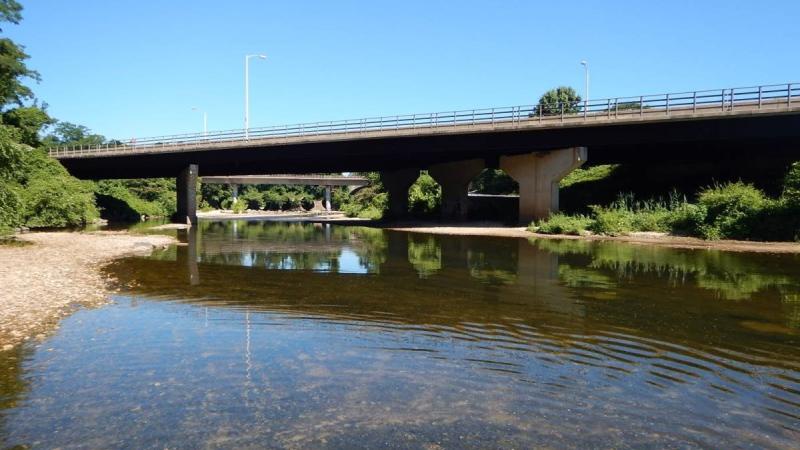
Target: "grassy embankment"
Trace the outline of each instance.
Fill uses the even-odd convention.
[[[750,170],[740,167],[739,173],[750,174],[751,179],[737,179],[729,166],[713,168],[672,166],[662,170],[661,174],[649,172],[640,167],[597,166],[575,171],[562,182],[566,212],[554,214],[548,219],[531,224],[529,230],[549,234],[583,234],[622,235],[633,232],[659,232],[710,239],[730,239],[784,241],[797,241],[800,237],[800,163],[791,164],[786,170],[787,163],[778,163]],[[668,195],[654,196],[654,190],[668,188]],[[665,175],[671,175],[673,180],[671,186]],[[618,198],[609,200],[615,191]]]

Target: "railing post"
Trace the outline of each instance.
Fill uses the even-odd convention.
[[[475,124],[475,111],[473,108],[472,112],[471,121],[473,127]]]
[[[543,109],[540,104],[539,106],[538,104],[538,112],[540,125],[543,119]]]
[[[611,105],[611,101],[609,98],[607,101],[607,117],[610,118],[611,116],[611,111],[610,107]]]
[[[453,126],[456,126],[457,113],[455,110],[453,113]]]
[[[585,123],[587,116],[589,105],[588,100],[585,103],[584,101],[583,119]]]
[[[564,105],[562,101],[560,104],[560,109],[561,121],[563,124],[564,118]]]
[[[733,87],[730,92],[730,111],[732,111],[734,110],[735,100],[735,91]]]
[[[694,91],[693,94],[693,113],[696,113],[697,109],[697,91]]]
[[[761,109],[762,105],[762,86],[759,86],[758,89],[758,109]]]
[[[721,110],[724,111],[725,99],[725,89],[722,89],[721,96]]]
[[[668,92],[666,95],[666,115],[669,116],[670,110],[670,95]]]
[[[791,102],[792,94],[791,96],[792,84],[790,83],[788,84],[787,85],[787,107],[791,107]]]
[[[617,98],[615,98],[615,111],[614,113],[615,119],[618,118],[618,107],[619,99]]]
[[[643,117],[643,96],[640,96],[640,117]]]
[[[492,126],[494,126],[495,120],[495,108],[492,108],[491,113],[491,122]]]

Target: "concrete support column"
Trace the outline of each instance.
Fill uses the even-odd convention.
[[[324,186],[324,207],[326,211],[331,211],[332,207],[331,206],[331,186]]]
[[[198,164],[191,164],[178,175],[176,184],[177,196],[177,212],[175,218],[176,223],[185,223],[189,225],[193,225],[197,223],[196,205],[196,190],[198,175]]]
[[[506,156],[500,156],[500,168],[506,172],[519,183],[519,222],[526,223],[548,217],[551,212],[557,212],[559,207],[559,181],[571,171],[581,166],[587,159],[587,147],[575,147],[545,152]]]
[[[419,176],[419,169],[403,169],[390,172],[381,172],[381,180],[389,196],[389,206],[387,214],[389,218],[400,218],[408,215],[408,191],[411,185],[416,181]]]
[[[484,160],[480,159],[467,160],[440,164],[429,167],[428,172],[442,187],[442,200],[441,213],[442,219],[449,219],[462,220],[466,219],[469,208],[468,188],[469,184],[485,167]]]

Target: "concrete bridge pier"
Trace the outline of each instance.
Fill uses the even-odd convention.
[[[441,215],[443,220],[466,220],[469,208],[468,185],[486,167],[483,159],[472,159],[435,165],[428,168],[428,172],[440,185],[442,189],[442,196]]]
[[[519,221],[526,224],[532,221],[547,218],[551,212],[557,212],[559,208],[559,181],[570,172],[584,164],[587,159],[588,153],[586,147],[574,147],[547,152],[505,156],[500,156],[500,167],[519,183]]]
[[[238,200],[238,196],[239,186],[238,184],[233,183],[229,185],[229,186],[231,190],[232,200],[234,203]]]
[[[332,188],[330,185],[326,185],[325,187],[324,185],[324,207],[326,211],[331,211],[332,208],[331,203],[331,192]]]
[[[403,169],[389,172],[381,172],[381,180],[388,195],[388,202],[389,202],[387,214],[389,218],[395,219],[404,217],[408,215],[409,204],[408,201],[409,189],[419,176],[419,169]]]
[[[189,225],[195,225],[197,222],[197,216],[196,189],[198,177],[198,164],[191,164],[181,171],[176,180],[177,202],[177,210],[175,218],[175,223],[185,223]]]

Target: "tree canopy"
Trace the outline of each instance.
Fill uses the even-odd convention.
[[[582,99],[572,87],[561,86],[547,91],[540,98],[534,111],[533,115],[559,115],[563,112],[565,114],[571,114],[579,112],[579,105]]]

